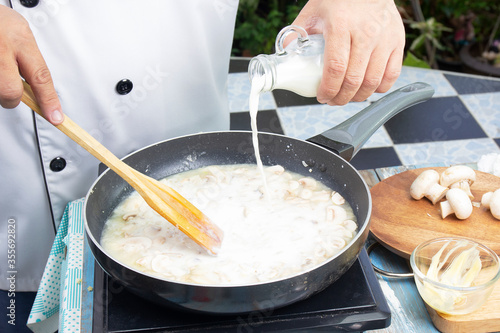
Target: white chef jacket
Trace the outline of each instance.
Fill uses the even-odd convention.
[[[226,87],[229,59],[238,0],[154,0],[144,1],[122,0],[91,1],[87,0],[38,0],[11,0],[13,8],[27,19],[50,70],[65,113],[119,157],[150,144],[176,136],[210,130],[223,130],[229,128],[229,114],[226,95]],[[16,291],[37,290],[61,216],[68,202],[84,196],[97,176],[99,162],[49,123],[22,105],[12,110],[0,109],[0,173],[1,177],[0,226],[0,289],[9,289],[8,276],[15,270]],[[11,225],[15,225],[15,247],[14,266],[7,266],[7,262],[9,232],[14,233]],[[134,85],[128,94],[121,95],[116,92],[117,83],[127,79]],[[0,0],[0,5],[10,5],[8,0]],[[34,8],[25,6],[34,3]]]

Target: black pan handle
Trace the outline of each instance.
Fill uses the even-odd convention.
[[[374,132],[395,115],[404,110],[414,105],[427,100],[433,96],[434,90],[429,84],[421,82],[415,82],[390,93],[378,100],[337,126],[307,140],[308,141],[324,147],[336,153],[348,161],[352,159],[366,141],[372,136]]]

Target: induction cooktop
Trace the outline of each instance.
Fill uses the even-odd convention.
[[[278,309],[252,312],[247,314],[233,315],[218,315],[196,314],[158,305],[131,293],[117,281],[110,277],[97,265],[95,266],[93,325],[93,332],[273,332],[291,331],[296,332],[358,332],[388,327],[390,323],[390,311],[365,250],[362,250],[358,258],[349,270],[329,287],[305,300]]]

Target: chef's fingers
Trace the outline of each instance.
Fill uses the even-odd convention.
[[[367,69],[370,55],[367,51],[370,47],[367,47],[368,41],[351,32],[351,39],[349,57],[340,89],[337,94],[332,96],[329,100],[318,91],[318,101],[322,102],[326,101],[330,105],[344,105],[351,101],[358,91],[363,83],[370,88],[373,84],[377,84],[377,82],[364,82],[365,78],[365,73]],[[333,63],[337,63],[331,57],[332,53],[325,53],[325,66],[329,66]],[[330,80],[333,74],[326,69],[328,71],[323,73],[323,77],[328,74]],[[329,42],[329,39],[325,35],[325,44]],[[321,85],[329,83],[322,81]],[[323,91],[324,87],[320,86],[320,90]],[[338,77],[335,79],[339,79],[342,77]],[[373,91],[377,88],[373,87]]]
[[[18,13],[7,7],[0,5],[0,105],[5,108],[14,108],[19,104],[22,92],[22,84],[20,80],[19,74],[14,48],[11,41],[13,37],[9,33],[9,27],[19,20],[25,21]]]
[[[400,20],[397,12],[393,13],[392,6],[387,9],[384,15],[375,16],[376,19],[365,30],[365,35],[369,40],[373,39],[379,42],[371,47],[373,48],[363,82],[360,88],[352,100],[355,101],[363,101],[375,92],[382,93],[388,91],[400,75],[403,57],[405,40],[404,29]]]
[[[396,81],[400,75],[402,66],[401,65],[403,61],[403,52],[404,54],[403,47],[394,50],[391,55],[385,69],[384,75],[381,82],[379,86],[375,92],[380,93],[384,93],[388,91]]]
[[[388,72],[388,64],[391,54],[383,47],[377,47],[372,53],[366,71],[363,82],[359,89],[353,97],[352,100],[357,102],[366,100],[370,96],[376,91],[379,92],[385,92],[390,88],[399,75],[393,76],[397,70],[397,68],[390,68],[392,72]],[[387,72],[387,81],[384,83],[384,77]],[[382,81],[384,85],[381,90]],[[385,87],[387,90],[382,91]]]
[[[350,35],[344,24],[340,23],[335,27],[325,29],[323,32],[325,40],[325,46],[323,72],[321,82],[317,92],[317,100],[321,103],[327,103],[331,105],[341,102],[339,101],[341,100],[335,99],[340,91],[346,78],[347,71],[349,66],[352,40]]]
[[[29,24],[23,16],[10,8],[0,5],[0,104],[5,107],[10,108],[16,107],[20,102],[23,90],[21,75],[22,75],[31,86],[43,113],[44,117],[52,123],[56,125],[62,122],[63,116],[59,100],[54,88],[51,76],[46,64],[39,50]]]
[[[45,119],[55,125],[61,124],[64,118],[58,96],[55,90],[51,74],[33,38],[32,42],[27,45],[27,49],[20,53],[18,57],[19,68],[22,75],[26,81],[31,87]]]
[[[0,52],[0,105],[5,108],[13,108],[17,106],[20,102],[23,89],[22,83],[20,79],[19,73],[16,61],[11,54],[6,55],[3,49]]]

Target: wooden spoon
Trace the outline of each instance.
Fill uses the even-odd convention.
[[[220,248],[223,237],[223,231],[213,223],[209,218],[173,189],[162,183],[135,170],[119,159],[94,138],[65,115],[63,123],[55,126],[61,131],[114,171],[135,189],[153,209],[211,254],[216,254]],[[24,89],[21,101],[41,116],[41,111],[30,86],[23,79]]]

